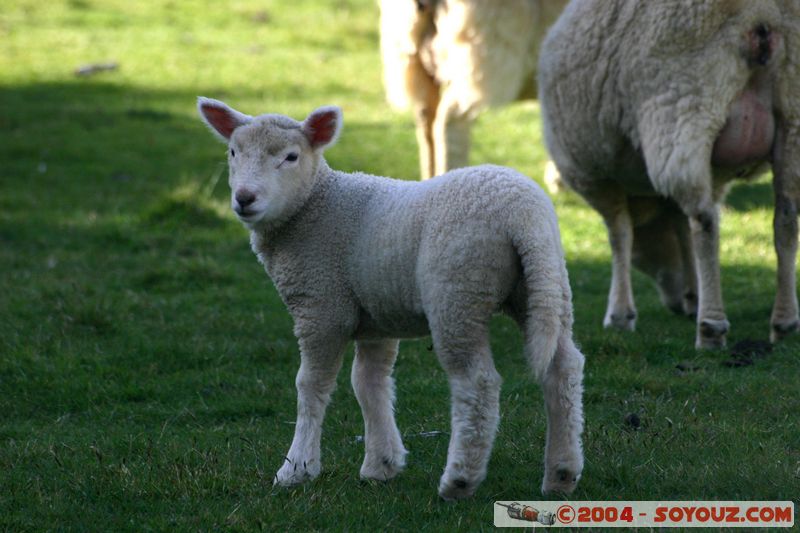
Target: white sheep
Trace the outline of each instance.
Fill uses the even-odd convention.
[[[800,4],[793,0],[687,0],[681,1],[573,0],[543,42],[539,68],[539,84],[546,143],[562,177],[602,215],[607,226],[612,252],[612,281],[604,325],[634,330],[636,315],[630,281],[630,257],[635,254],[652,275],[660,262],[673,281],[659,284],[674,308],[697,313],[697,348],[724,347],[729,324],[723,308],[719,263],[719,206],[732,179],[755,176],[771,161],[776,202],[774,228],[778,265],[777,288],[771,320],[771,338],[773,342],[798,329],[798,306],[795,281],[798,202],[800,198],[800,53]]]
[[[573,343],[571,296],[554,209],[549,199],[533,181],[507,168],[491,166],[468,168],[422,183],[334,171],[326,163],[322,152],[336,141],[342,125],[341,110],[327,106],[314,111],[301,123],[281,115],[247,116],[214,99],[199,98],[199,114],[220,138],[228,143],[232,208],[251,233],[251,244],[294,319],[294,331],[299,341],[301,362],[297,377],[298,415],[294,439],[274,482],[289,486],[319,475],[321,424],[348,341],[357,341],[351,379],[365,422],[365,454],[361,477],[384,480],[394,477],[404,466],[406,453],[393,416],[393,368],[400,338],[430,334],[438,357],[448,376],[452,398],[452,431],[446,466],[438,492],[445,499],[470,496],[484,478],[499,417],[500,377],[493,365],[488,335],[490,316],[501,308],[513,317],[525,332],[525,353],[543,388],[548,422],[543,490],[572,491],[582,471],[582,355]]]
[[[399,109],[411,108],[415,119],[422,180],[468,164],[471,124],[484,108],[505,104],[519,98],[532,98],[536,96],[535,71],[539,46],[547,28],[555,21],[568,0],[381,0],[381,47],[385,87],[389,103]],[[547,164],[545,180],[549,187],[557,187],[558,177],[552,162]]]

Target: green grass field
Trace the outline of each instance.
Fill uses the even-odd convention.
[[[389,483],[362,483],[357,476],[363,453],[361,416],[349,383],[349,371],[343,371],[323,429],[323,474],[316,481],[292,490],[272,489],[272,478],[290,444],[295,413],[294,377],[299,361],[288,315],[249,247],[247,234],[228,210],[224,147],[213,139],[195,114],[196,95],[221,98],[247,113],[278,112],[301,118],[318,105],[335,103],[344,109],[346,130],[327,158],[333,167],[415,179],[418,167],[411,115],[388,112],[381,87],[377,6],[375,0],[240,0],[234,1],[6,0],[0,8],[0,531],[390,530],[427,531],[492,529],[493,500],[540,500],[545,423],[541,395],[521,356],[521,337],[509,319],[497,317],[492,328],[496,366],[504,378],[501,425],[486,480],[472,500],[446,505],[435,493],[447,451],[449,423],[447,381],[425,339],[403,343],[397,366],[397,419],[410,453],[407,471]],[[650,280],[636,273],[634,283],[640,317],[634,335],[605,331],[601,325],[610,273],[609,250],[600,218],[572,193],[555,198],[573,287],[576,318],[575,335],[585,354],[586,467],[575,500],[800,500],[800,341],[792,338],[749,367],[724,367],[728,353],[695,353],[693,324],[662,309]],[[728,342],[766,338],[775,284],[769,180],[735,187],[722,218],[723,288],[732,329]],[[545,159],[536,105],[524,102],[484,114],[475,128],[472,161],[510,165],[539,180]],[[81,64],[116,61],[118,69],[80,78],[73,73]],[[642,420],[638,430],[623,422],[633,412]]]

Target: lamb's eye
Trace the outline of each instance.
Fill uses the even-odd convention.
[[[299,156],[297,153],[289,153],[286,157],[286,161],[290,162],[294,162],[298,160]]]
[[[232,149],[231,147],[230,152],[231,157],[235,157],[235,152],[233,148]]]

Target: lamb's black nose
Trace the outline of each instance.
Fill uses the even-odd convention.
[[[235,192],[235,199],[237,203],[241,208],[245,208],[255,202],[256,196],[253,192],[246,189],[241,189]]]

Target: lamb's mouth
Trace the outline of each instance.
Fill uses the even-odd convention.
[[[263,212],[255,210],[251,210],[239,208],[233,208],[237,216],[241,221],[247,223],[252,224],[256,222],[262,218]]]

